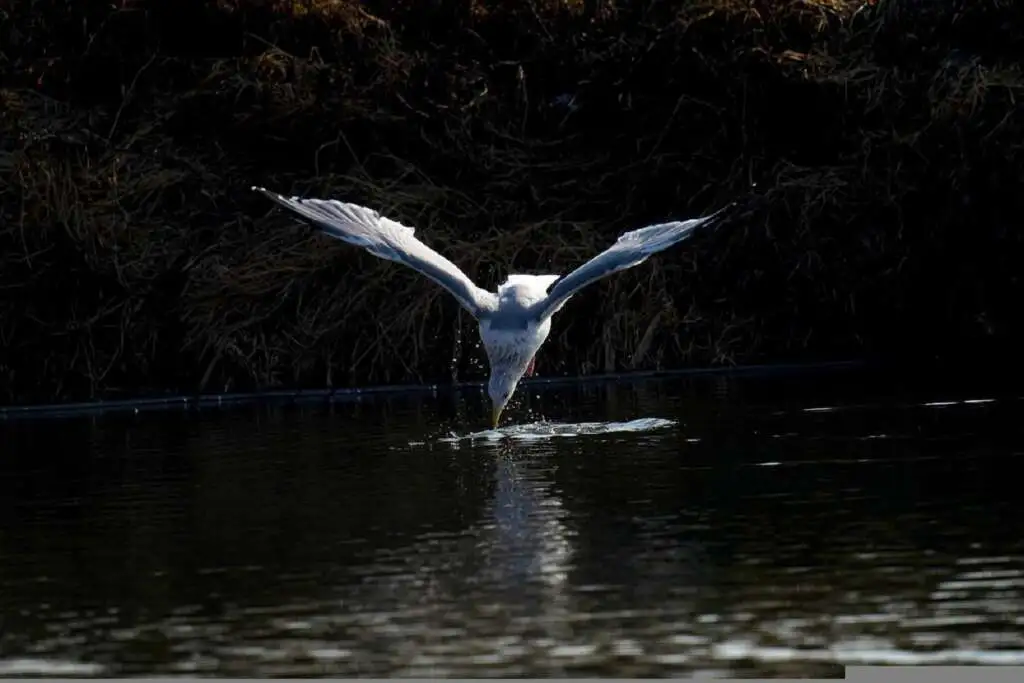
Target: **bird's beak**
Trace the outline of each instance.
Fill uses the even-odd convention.
[[[499,419],[503,409],[503,406],[495,404],[492,408],[492,428],[497,430]]]

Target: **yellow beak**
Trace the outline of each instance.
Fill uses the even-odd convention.
[[[498,406],[496,405],[492,407],[492,428],[497,430],[499,419],[503,409],[503,406]]]

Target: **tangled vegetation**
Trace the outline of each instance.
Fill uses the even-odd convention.
[[[284,192],[341,198],[369,205],[408,224],[484,286],[495,286],[512,266],[524,272],[565,272],[609,244],[619,232],[669,217],[696,215],[738,197],[754,198],[724,228],[585,291],[561,313],[537,366],[541,374],[853,356],[964,359],[1006,356],[1023,346],[1020,328],[1024,154],[1024,4],[1016,0],[921,2],[914,0],[641,0],[438,0],[121,0],[111,3],[29,0],[0,8],[0,401],[53,401],[179,391],[216,391],[481,378],[481,354],[470,322],[448,295],[410,271],[315,234],[247,189],[254,183]]]

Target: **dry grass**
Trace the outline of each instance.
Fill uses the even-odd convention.
[[[739,196],[754,197],[725,230],[589,289],[561,314],[539,364],[543,374],[863,354],[973,355],[1013,350],[1023,341],[1012,322],[1019,307],[1024,117],[1020,3],[879,3],[869,6],[842,0],[697,0],[682,3],[538,0],[522,3],[484,1],[194,0],[80,4],[35,0],[14,5],[0,24],[0,174],[0,390],[4,401],[60,400],[152,392],[362,384],[482,376],[473,326],[446,294],[409,271],[313,234],[245,189],[251,184],[366,203],[409,224],[485,286],[497,284],[511,262],[517,270],[564,272],[644,221],[696,214]]]

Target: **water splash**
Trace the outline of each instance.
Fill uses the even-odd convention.
[[[619,422],[557,423],[542,421],[525,424],[511,425],[497,429],[490,429],[462,435],[453,434],[435,439],[440,443],[456,444],[463,442],[498,442],[508,439],[523,441],[532,441],[556,438],[569,438],[583,436],[644,432],[665,428],[677,424],[675,420],[659,418],[641,418],[629,421]],[[422,441],[417,443],[409,445],[422,445]]]

